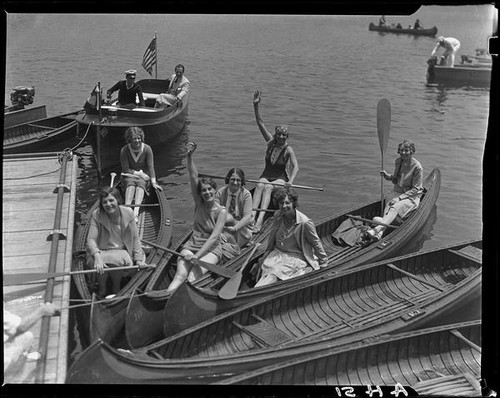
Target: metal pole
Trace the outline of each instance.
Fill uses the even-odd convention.
[[[99,113],[99,121],[96,127],[96,139],[97,153],[96,157],[97,173],[99,181],[102,177],[101,162],[101,142],[100,125],[102,117],[102,113],[100,104],[101,100],[101,91],[100,82],[98,82],[98,87],[99,93],[97,97]]]
[[[157,79],[158,60],[158,45],[157,34],[155,31],[155,60],[156,58],[155,67],[155,79]]]
[[[48,268],[48,272],[51,273],[55,272],[57,266],[58,248],[60,236],[60,228],[62,216],[62,211],[65,189],[66,170],[67,168],[68,156],[63,156],[62,161],[59,184],[57,190],[57,197],[54,224],[53,234],[48,236],[48,240],[51,236],[52,241]],[[47,353],[51,318],[47,316],[43,316],[41,323],[41,329],[39,343],[39,350],[41,357],[39,365],[36,372],[35,383],[43,383],[45,374],[46,364],[46,357]],[[45,302],[52,302],[53,298],[54,282],[54,278],[48,278],[45,294]]]

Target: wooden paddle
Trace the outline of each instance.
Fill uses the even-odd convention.
[[[216,274],[227,278],[231,278],[235,273],[233,270],[216,265],[197,259],[195,259],[190,261],[194,263],[194,264],[199,265]],[[159,249],[175,255],[182,257],[180,253],[168,248],[145,240],[140,240],[145,244]]]
[[[292,184],[291,187],[294,188],[310,190],[324,191],[324,187],[316,187],[301,185]],[[210,175],[206,174],[199,174],[199,177],[206,177],[216,179],[226,179],[226,177]],[[267,182],[266,184],[270,184],[276,186],[283,187],[283,184],[271,182]],[[258,183],[259,183],[259,180],[247,179],[246,180],[247,182]]]
[[[31,283],[35,281],[42,281],[49,278],[54,278],[62,276],[92,273],[98,272],[96,269],[88,269],[90,270],[70,271],[66,272],[28,273],[4,274],[3,277],[3,285],[6,286],[15,285],[19,285]],[[118,267],[104,268],[104,272],[117,271],[130,270],[140,268],[137,266],[126,266],[122,267]],[[151,264],[141,268],[153,268],[157,265]]]
[[[391,106],[389,100],[384,98],[379,101],[377,107],[377,130],[379,141],[381,153],[381,170],[384,170],[384,155],[387,148],[389,137],[390,132],[391,116]],[[384,178],[385,177],[381,176],[381,215],[383,215],[384,209],[384,193],[383,188]]]
[[[243,271],[249,262],[253,255],[255,251],[260,245],[260,243],[255,243],[254,247],[253,247],[251,252],[248,256],[244,263],[240,268],[222,287],[218,292],[218,296],[223,299],[228,300],[232,299],[236,296],[240,286],[242,278]]]
[[[115,172],[111,172],[113,173],[110,173],[111,179],[110,186],[112,189],[114,182],[114,180],[117,174]]]

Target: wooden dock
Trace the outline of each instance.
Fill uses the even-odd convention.
[[[13,313],[22,317],[30,313],[44,302],[51,302],[62,309],[60,316],[45,317],[30,329],[34,336],[33,351],[37,351],[43,355],[39,360],[27,360],[23,358],[15,365],[14,370],[4,374],[4,383],[64,383],[67,369],[69,319],[70,275],[49,278],[42,281],[17,281],[15,285],[7,285],[8,276],[14,274],[67,272],[71,270],[76,192],[77,186],[77,157],[71,154],[44,153],[3,156],[3,240],[4,308]]]

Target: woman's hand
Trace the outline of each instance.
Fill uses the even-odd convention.
[[[102,275],[103,273],[104,275],[104,268],[107,268],[106,264],[103,262],[100,251],[94,255],[94,266],[97,272],[98,273]]]
[[[259,90],[256,90],[254,94],[254,98],[253,100],[254,104],[258,104],[261,100],[261,94]]]
[[[284,188],[288,190],[289,189],[292,187],[292,183],[290,182],[285,182],[283,186]]]
[[[158,189],[156,190],[162,191],[162,187],[155,181],[152,181],[152,185],[154,189]]]
[[[141,269],[144,268],[148,265],[144,262],[145,261],[139,260],[135,262],[135,266],[138,266],[140,270]]]
[[[188,155],[193,154],[197,147],[197,144],[194,142],[188,142],[187,145],[187,153]]]
[[[390,180],[391,175],[384,170],[382,170],[381,172],[380,170],[380,175],[384,177],[384,179],[389,180]]]
[[[233,226],[228,226],[224,227],[224,230],[231,233],[236,233],[237,231],[235,227]]]

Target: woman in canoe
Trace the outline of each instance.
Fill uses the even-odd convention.
[[[401,156],[395,160],[395,170],[393,174],[389,174],[384,169],[380,173],[384,179],[391,181],[394,185],[393,191],[386,197],[386,204],[383,217],[374,217],[372,221],[389,225],[398,218],[401,222],[412,211],[418,208],[420,201],[420,197],[423,192],[423,169],[419,161],[413,157],[416,149],[414,143],[409,140],[405,140],[398,145],[397,153]],[[364,239],[370,241],[379,241],[386,227],[382,225],[377,226],[366,231]]]
[[[106,287],[109,275],[111,275],[112,283],[112,293],[116,293],[120,288],[120,284],[123,273],[115,271],[104,272],[104,268],[115,267],[132,266],[145,267],[145,255],[141,247],[133,212],[129,207],[121,206],[122,198],[117,188],[109,187],[103,189],[99,195],[99,207],[92,213],[87,240],[87,264],[89,268],[95,268],[98,274],[99,294],[100,298],[106,296]]]
[[[261,93],[257,90],[254,94],[254,111],[257,124],[267,144],[265,159],[265,168],[255,189],[253,197],[253,208],[259,208],[265,210],[269,207],[274,186],[268,183],[280,184],[287,188],[291,187],[299,169],[297,159],[293,150],[288,144],[289,130],[287,125],[276,125],[274,137],[265,126],[259,111],[259,104],[261,100]],[[255,222],[254,232],[260,231],[264,218],[265,212],[261,211]],[[253,216],[254,218],[256,213],[254,210]]]
[[[187,150],[187,165],[190,181],[191,191],[194,201],[194,219],[193,232],[189,241],[185,242],[177,262],[176,274],[167,289],[167,293],[173,293],[186,279],[192,281],[198,278],[208,271],[205,268],[201,267],[196,260],[199,260],[213,264],[217,264],[222,258],[223,229],[227,218],[227,212],[225,208],[215,201],[215,195],[217,186],[212,178],[199,178],[197,169],[191,156],[196,149],[196,143],[189,142]]]
[[[220,188],[216,193],[215,200],[223,206],[225,206],[228,212],[226,224],[224,228],[224,232],[228,238],[234,241],[240,247],[244,247],[248,243],[252,236],[253,227],[252,206],[252,195],[245,187],[245,175],[242,169],[237,168],[230,169],[225,178],[225,186]]]
[[[129,127],[125,133],[125,139],[127,143],[121,150],[120,155],[120,159],[122,172],[121,176],[122,184],[125,190],[125,204],[131,204],[133,200],[136,205],[140,205],[143,201],[144,195],[148,190],[150,186],[158,190],[162,190],[161,186],[157,183],[154,167],[154,161],[153,152],[150,146],[144,143],[144,131],[138,127]],[[139,213],[139,207],[134,207],[134,213],[136,221]]]
[[[279,210],[274,217],[266,251],[260,259],[261,269],[261,275],[255,287],[271,284],[279,280],[284,280],[303,275],[308,272],[328,265],[328,257],[317,234],[314,223],[304,214],[297,210],[298,202],[298,196],[294,190],[281,188],[276,193],[275,198],[279,204]]]

